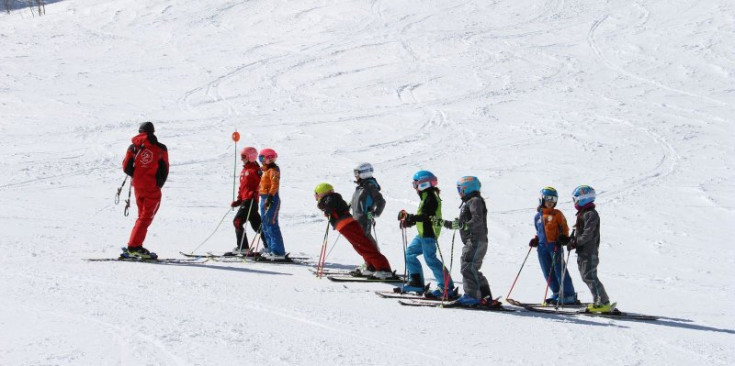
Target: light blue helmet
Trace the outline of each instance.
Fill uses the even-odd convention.
[[[596,192],[592,187],[585,185],[580,185],[574,189],[573,194],[573,200],[576,206],[581,207],[586,205],[595,201],[596,196]]]
[[[413,177],[413,187],[419,191],[423,191],[431,187],[436,187],[438,184],[438,179],[434,174],[426,170],[422,170],[415,173]]]
[[[464,176],[457,181],[457,190],[460,196],[463,197],[471,193],[480,191],[481,183],[477,177],[471,176]]]

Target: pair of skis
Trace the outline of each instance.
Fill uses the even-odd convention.
[[[176,264],[178,265],[200,263],[198,258],[177,259],[173,258],[160,258],[154,253],[150,253],[151,257],[147,258],[139,256],[129,252],[127,247],[123,247],[122,252],[118,258],[87,258],[86,260],[90,262],[113,262],[111,261],[122,262],[149,263],[154,264]]]
[[[592,312],[587,309],[587,304],[559,305],[560,306],[532,303],[525,303],[512,299],[505,299],[508,303],[522,308],[528,311],[542,313],[566,316],[586,316],[633,320],[648,321],[654,321],[659,319],[659,316],[642,314],[637,313],[623,312],[616,308],[615,303],[612,304],[613,311],[609,312]]]
[[[293,257],[287,254],[282,258],[274,259],[263,256],[258,252],[242,253],[225,252],[220,254],[209,252],[205,254],[199,254],[179,252],[179,254],[188,258],[202,259],[220,261],[238,261],[236,262],[248,261],[265,263],[306,264],[309,258],[305,257]]]
[[[535,312],[565,316],[587,316],[627,320],[650,321],[659,320],[660,316],[626,312],[622,312],[613,305],[614,311],[604,313],[587,311],[587,304],[574,304],[557,307],[550,305],[535,303],[524,303],[511,299],[506,299],[507,302],[526,311]],[[400,304],[405,306],[424,307],[451,308],[482,311],[509,312],[515,312],[515,309],[502,306],[490,307],[484,306],[468,307],[458,303],[457,300],[451,301],[443,301],[440,299],[428,298],[423,295],[410,293],[399,293],[384,291],[376,291],[375,294],[383,298],[398,298]]]
[[[384,279],[371,276],[358,275],[352,274],[350,270],[346,270],[324,269],[319,272],[318,273],[316,268],[310,268],[310,271],[316,275],[320,273],[325,276],[330,280],[334,282],[366,282],[389,283],[400,283],[404,282],[404,276],[395,274],[395,271],[392,277]]]
[[[469,310],[482,311],[507,312],[515,312],[515,310],[501,306],[495,306],[491,307],[485,306],[479,306],[471,307],[460,304],[456,299],[454,300],[444,301],[440,298],[427,297],[423,294],[411,293],[400,293],[384,291],[376,291],[375,294],[383,298],[397,299],[400,304],[404,306],[419,307],[453,308]]]

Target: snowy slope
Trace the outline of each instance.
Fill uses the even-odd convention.
[[[33,16],[28,8],[0,14],[0,172],[0,248],[0,365],[366,364],[371,365],[481,364],[735,365],[735,318],[729,310],[735,299],[735,253],[729,236],[735,217],[735,88],[735,6],[730,0],[696,1],[408,1],[69,0],[48,3],[45,16]],[[400,209],[415,210],[419,202],[409,181],[417,169],[431,169],[439,178],[445,217],[456,217],[459,202],[453,183],[462,175],[478,175],[489,207],[490,249],[483,267],[496,296],[505,296],[527,252],[538,189],[551,184],[562,192],[560,207],[570,222],[574,217],[570,194],[575,185],[588,184],[598,189],[602,231],[600,278],[623,310],[667,316],[655,324],[522,313],[498,314],[451,310],[406,308],[371,294],[390,285],[337,284],[314,278],[304,266],[229,263],[176,266],[85,262],[81,258],[116,257],[134,222],[112,200],[123,177],[120,161],[140,121],[153,120],[160,140],[169,146],[171,175],[145,245],[165,257],[179,257],[178,251],[225,251],[234,246],[230,204],[235,150],[229,135],[237,128],[246,144],[277,149],[282,173],[282,225],[287,251],[316,259],[327,224],[316,208],[311,191],[318,182],[331,181],[347,197],[353,190],[351,170],[360,161],[372,161],[388,204],[376,227],[383,251],[396,269],[403,271],[401,235],[394,217]],[[533,252],[511,297],[536,302],[543,299],[544,283]],[[335,268],[359,264],[359,256],[340,238],[328,260]],[[583,302],[591,299],[573,264],[570,272]],[[439,242],[445,259],[450,259],[451,235],[445,231]],[[454,278],[459,279],[459,239],[454,244]],[[200,247],[224,216],[222,227]],[[330,231],[329,247],[338,236]]]

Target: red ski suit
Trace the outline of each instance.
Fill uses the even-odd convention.
[[[149,227],[159,207],[162,195],[161,190],[167,179],[169,171],[169,165],[167,149],[165,145],[159,143],[155,135],[151,133],[142,133],[132,138],[132,142],[123,161],[123,171],[132,177],[132,186],[135,190],[135,197],[138,210],[138,217],[130,236],[128,247],[142,247]]]
[[[361,255],[366,263],[379,271],[391,271],[390,265],[386,257],[380,253],[374,243],[366,236],[362,227],[349,213],[349,209],[346,203],[338,193],[332,193],[323,197],[318,203],[318,208],[322,210],[329,219],[331,225],[350,242],[359,255]]]

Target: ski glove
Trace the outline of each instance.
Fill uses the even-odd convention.
[[[366,214],[366,216],[367,220],[371,222],[374,221],[374,214],[372,212],[368,211]]]
[[[460,220],[456,219],[454,220],[447,220],[443,221],[443,225],[445,228],[455,230],[462,229],[464,225],[463,224]]]
[[[265,207],[268,208],[270,207],[273,201],[273,195],[268,195],[265,201]]]
[[[575,236],[571,236],[573,237],[570,237],[567,246],[568,250],[570,251],[576,248],[577,244],[577,239]]]
[[[538,237],[539,236],[536,236],[530,240],[529,243],[529,247],[538,247],[539,242]]]
[[[399,211],[397,219],[400,221],[401,220],[405,220],[408,214],[405,210],[400,210],[402,211]]]
[[[569,243],[570,239],[569,237],[563,234],[562,234],[558,236],[556,243],[557,246],[565,246]]]
[[[235,207],[237,207],[241,205],[242,204],[242,200],[238,200],[234,201],[229,205],[234,208]]]

